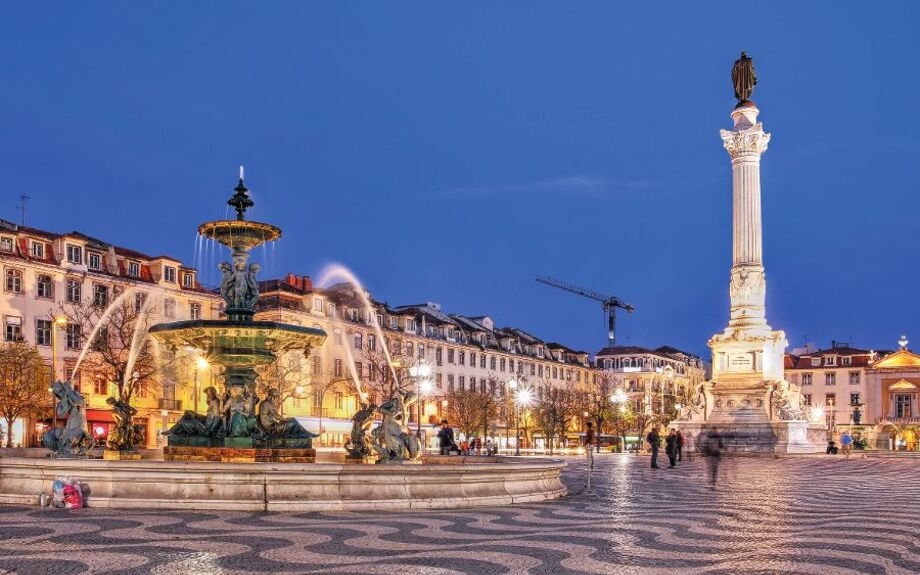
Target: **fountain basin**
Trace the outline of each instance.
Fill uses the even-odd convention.
[[[88,506],[133,509],[181,509],[294,512],[387,509],[436,509],[499,505],[550,500],[566,495],[559,473],[565,464],[562,460],[550,458],[513,458],[509,457],[473,458],[430,456],[417,465],[368,465],[340,462],[306,464],[288,463],[263,463],[245,464],[200,462],[39,459],[23,457],[0,457],[0,503],[37,504],[40,492],[50,493],[52,483],[58,476],[69,475],[78,479],[86,492]]]
[[[229,367],[248,367],[270,364],[279,355],[292,350],[303,350],[308,354],[310,349],[322,345],[327,335],[322,329],[265,321],[211,320],[189,320],[154,325],[148,332],[168,348],[173,350],[190,347],[204,351],[208,360]]]
[[[270,224],[259,222],[240,220],[220,220],[205,223],[199,226],[198,231],[201,235],[217,241],[222,244],[231,248],[239,248],[248,250],[267,242],[279,239],[282,234],[279,228]]]

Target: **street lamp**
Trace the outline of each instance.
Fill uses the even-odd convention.
[[[57,367],[56,368],[58,351],[57,350],[57,337],[56,333],[58,328],[67,325],[67,318],[62,316],[57,316],[52,320],[51,334],[52,356],[52,383],[57,380],[58,376]],[[52,407],[53,421],[52,428],[57,427],[57,412],[53,394],[52,391]],[[49,393],[53,389],[49,387]]]
[[[197,413],[199,409],[199,398],[200,394],[199,381],[199,371],[209,367],[208,361],[203,357],[199,356],[196,360],[195,374],[194,379],[194,411]]]
[[[421,430],[422,402],[421,398],[423,381],[426,388],[430,393],[431,387],[431,381],[428,379],[431,374],[431,366],[423,360],[409,368],[409,372],[411,377],[416,380],[417,392],[417,439],[421,442]]]
[[[528,388],[521,387],[515,395],[516,417],[515,416],[516,429],[516,434],[515,455],[520,456],[520,421],[522,409],[530,405],[532,398],[532,391]],[[512,386],[512,390],[517,387],[517,382],[513,380],[511,381],[516,385]]]

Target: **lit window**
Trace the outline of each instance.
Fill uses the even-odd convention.
[[[36,344],[39,345],[47,346],[51,345],[51,339],[52,321],[47,319],[36,319]]]
[[[79,324],[67,324],[65,328],[65,348],[73,350],[79,350],[82,346],[82,333]]]

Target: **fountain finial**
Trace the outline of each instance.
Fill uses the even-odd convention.
[[[240,176],[238,185],[234,189],[235,193],[227,203],[235,209],[237,213],[237,220],[241,221],[245,219],[245,214],[246,210],[255,204],[248,194],[248,189],[244,183],[244,174],[243,167],[241,164],[240,169]]]

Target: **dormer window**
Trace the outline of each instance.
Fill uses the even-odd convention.
[[[66,258],[68,263],[77,264],[83,264],[83,251],[81,246],[70,244],[66,244]]]
[[[32,241],[30,248],[30,253],[33,258],[44,259],[45,247],[44,243],[40,242]]]
[[[101,260],[102,261],[101,255],[96,253],[88,253],[88,268],[91,270],[102,270]]]
[[[390,317],[390,328],[393,329],[398,329],[398,318],[394,317]]]
[[[813,367],[817,367],[821,365],[821,361],[820,357],[815,357],[811,358],[811,364]]]
[[[313,311],[321,313],[323,310],[323,299],[319,297],[314,297],[313,302]]]
[[[176,283],[176,275],[177,271],[175,267],[171,266],[164,266],[164,281],[171,283]]]
[[[851,365],[851,357],[847,356],[841,358],[841,364],[845,366],[847,366]]]
[[[333,303],[329,303],[327,306],[327,315],[334,317],[336,313],[336,305]]]
[[[836,364],[836,356],[832,355],[828,355],[830,356],[826,356],[826,365],[831,366],[835,366]]]
[[[133,261],[129,261],[127,267],[127,274],[132,277],[140,277],[140,263]]]
[[[194,274],[190,273],[185,273],[183,276],[183,287],[190,288],[194,287],[195,282],[195,278]]]
[[[0,252],[5,253],[12,253],[14,244],[13,238],[5,236],[0,237]]]

